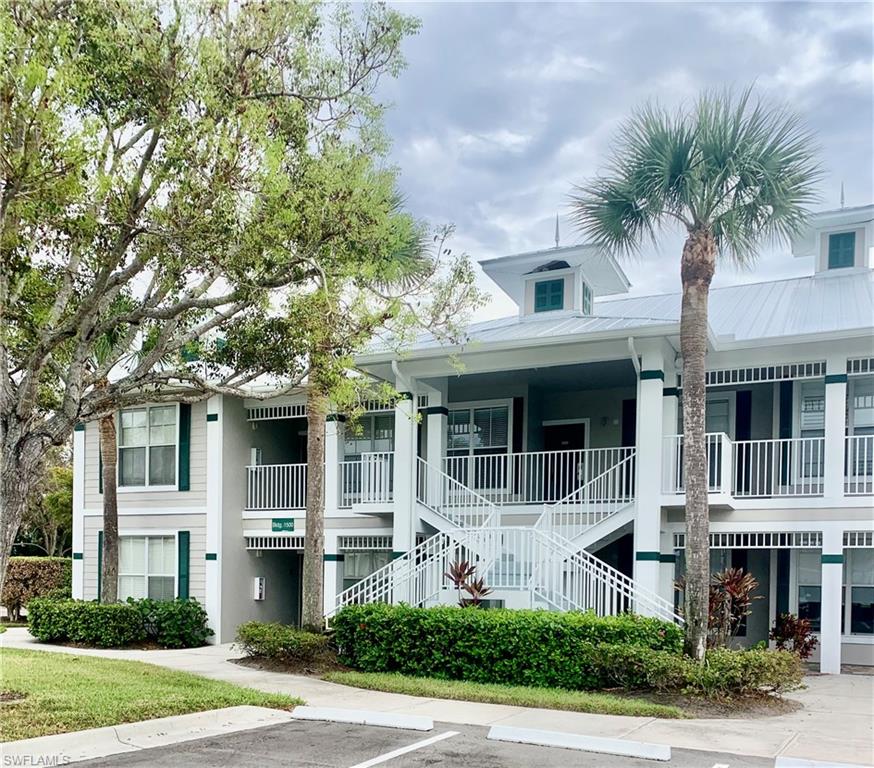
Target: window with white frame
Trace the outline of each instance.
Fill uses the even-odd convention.
[[[845,549],[844,579],[845,583],[845,607],[844,626],[850,625],[850,634],[867,635],[874,635],[874,549],[860,549]]]
[[[850,406],[849,410],[851,435],[874,435],[874,377],[851,377],[849,385],[850,395],[849,393]]]
[[[814,550],[799,550],[797,561],[798,605],[797,616],[809,620],[813,631],[820,631],[821,625],[821,552],[818,548]]]
[[[448,416],[447,453],[451,456],[470,454],[483,455],[507,453],[509,446],[509,407],[505,405],[451,409]]]
[[[178,434],[178,411],[177,404],[123,409],[119,415],[118,439],[119,445],[118,470],[118,483],[120,487],[153,486],[165,487],[176,485],[176,477]]]
[[[391,552],[384,550],[350,552],[344,553],[343,572],[343,590],[347,589],[386,565],[391,561]]]
[[[390,413],[381,414],[377,413],[369,413],[363,415],[357,420],[357,424],[351,425],[346,431],[344,446],[344,452],[346,459],[357,459],[362,453],[373,452],[390,452],[394,450],[394,415]]]
[[[176,536],[156,535],[146,536],[122,536],[119,540],[119,563],[118,596],[121,601],[131,598],[137,599],[146,597],[157,600],[171,600],[175,599],[177,565]]]

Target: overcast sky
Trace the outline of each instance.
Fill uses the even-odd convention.
[[[634,106],[654,97],[669,107],[690,101],[702,88],[731,85],[741,88],[754,81],[761,95],[782,101],[800,113],[817,136],[826,177],[822,186],[823,208],[838,207],[842,180],[847,206],[874,202],[872,76],[874,53],[872,4],[606,3],[405,3],[400,7],[422,19],[421,33],[404,45],[409,68],[382,90],[392,104],[386,124],[393,141],[392,160],[401,168],[401,183],[410,211],[434,224],[453,222],[457,227],[453,245],[477,261],[553,245],[555,214],[561,214],[561,244],[580,242],[567,217],[570,188],[599,171],[617,125]],[[665,239],[657,252],[624,266],[636,295],[679,290],[680,234]],[[783,247],[763,254],[754,272],[740,273],[721,266],[716,285],[812,273],[810,259],[793,259]],[[495,298],[479,319],[513,314],[515,307],[489,280],[482,279]]]

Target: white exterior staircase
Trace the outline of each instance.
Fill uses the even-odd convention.
[[[499,506],[426,461],[418,459],[417,500],[421,516],[439,532],[340,594],[330,614],[344,605],[376,602],[407,603],[416,607],[456,600],[455,589],[445,575],[453,562],[466,560],[476,567],[476,573],[496,594],[521,593],[527,596],[527,606],[559,610],[591,610],[601,616],[633,611],[682,623],[670,602],[636,584],[633,580],[580,547],[580,539],[599,527],[605,535],[612,520],[623,519],[633,507],[633,453],[556,503],[546,506],[534,526],[502,526]]]

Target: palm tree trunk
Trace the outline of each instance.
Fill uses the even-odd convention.
[[[99,419],[100,448],[102,459],[103,507],[103,542],[101,582],[101,603],[114,603],[118,601],[118,554],[119,548],[118,533],[117,484],[117,450],[116,429],[114,416],[110,414]]]
[[[319,390],[315,381],[316,377],[311,376],[307,404],[307,461],[306,514],[303,571],[302,628],[320,633],[324,627],[324,517],[325,509],[324,486],[325,432],[328,399]]]
[[[685,504],[686,538],[685,618],[686,622],[685,648],[687,655],[702,662],[706,652],[708,626],[710,569],[709,544],[708,466],[705,430],[706,374],[705,363],[708,339],[708,300],[710,284],[715,270],[716,244],[709,230],[698,229],[690,232],[683,249],[681,272],[683,290],[680,325],[682,368],[683,446],[683,474],[686,498]]]

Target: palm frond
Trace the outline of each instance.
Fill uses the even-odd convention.
[[[754,98],[751,86],[735,97],[731,90],[704,92],[689,109],[673,114],[653,103],[636,110],[622,126],[607,163],[608,172],[576,187],[571,195],[572,217],[587,241],[623,255],[638,251],[644,243],[655,239],[662,228],[674,224],[689,230],[706,229],[715,236],[721,255],[743,265],[753,262],[760,244],[789,238],[803,228],[809,208],[817,200],[816,187],[822,175],[813,138],[794,114]]]

